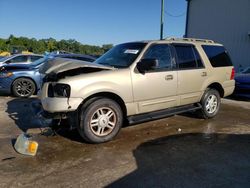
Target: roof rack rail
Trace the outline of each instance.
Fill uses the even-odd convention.
[[[214,41],[213,40],[203,39],[189,38],[179,38],[172,37],[168,38],[165,38],[165,40],[178,41],[182,41],[197,42],[201,42],[210,43],[214,43]]]

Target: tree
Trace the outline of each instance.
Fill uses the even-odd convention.
[[[18,49],[19,51],[24,50],[28,50],[33,52],[42,54],[46,51],[50,51],[49,52],[57,50],[70,52],[75,53],[87,54],[92,55],[101,55],[108,50],[114,46],[111,44],[105,44],[101,46],[97,46],[82,44],[74,39],[56,41],[55,39],[51,38],[38,40],[34,38],[20,37],[15,37],[14,35],[10,35],[7,39],[1,39],[0,37],[0,51],[13,51],[13,49]]]

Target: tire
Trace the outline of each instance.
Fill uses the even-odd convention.
[[[29,97],[34,94],[36,90],[36,86],[34,82],[31,79],[27,78],[19,78],[15,80],[12,85],[12,89],[13,95],[17,97],[21,97],[25,98]]]
[[[201,108],[200,115],[205,119],[209,119],[214,117],[218,114],[220,107],[221,104],[221,100],[220,95],[218,91],[214,89],[207,89],[204,94],[201,100],[202,110]]]
[[[79,123],[77,127],[79,133],[85,141],[86,141],[90,143],[103,143],[111,140],[117,135],[120,130],[122,126],[123,120],[123,114],[120,106],[114,101],[110,99],[106,98],[96,98],[96,100],[92,100],[91,104],[87,102],[81,109]]]

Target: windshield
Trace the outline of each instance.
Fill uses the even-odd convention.
[[[135,60],[139,55],[143,49],[146,45],[146,43],[124,43],[126,44],[121,44],[114,47],[102,56],[95,61],[95,63],[111,66],[117,68],[126,68],[130,66]]]
[[[3,56],[5,57],[1,57],[0,60],[2,62],[3,62],[8,59],[14,56]]]
[[[248,68],[247,68],[241,72],[244,74],[249,74],[250,72],[250,67]]]

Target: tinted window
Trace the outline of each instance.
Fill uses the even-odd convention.
[[[171,54],[169,45],[165,44],[157,44],[152,46],[146,51],[146,52],[143,58],[146,59],[157,59],[158,61],[158,67],[157,65],[156,69],[170,69],[171,67]]]
[[[201,61],[201,59],[197,51],[193,46],[183,45],[174,45],[175,47],[177,57],[177,61],[179,69],[189,69],[203,67],[203,65]]]
[[[19,56],[15,57],[12,59],[7,62],[9,63],[24,63],[28,61],[28,56]]]
[[[43,57],[39,56],[30,56],[30,61],[33,62]]]
[[[202,45],[202,47],[210,61],[210,62],[213,67],[217,67],[232,66],[232,63],[227,53],[227,52],[224,47],[220,46]]]
[[[197,48],[193,48],[193,49],[195,56],[198,69],[199,68],[203,68],[204,66],[200,56],[197,50],[195,49]]]

